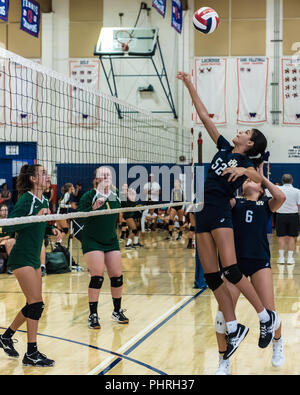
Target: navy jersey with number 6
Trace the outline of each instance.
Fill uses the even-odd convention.
[[[231,153],[234,147],[221,135],[220,135],[217,142],[218,151],[211,162],[205,182],[204,189],[204,201],[205,205],[220,207],[229,206],[229,202],[232,197],[234,192],[243,184],[247,177],[245,176],[238,177],[236,181],[232,182],[228,182],[229,175],[221,176],[224,170],[229,167],[243,167],[245,168],[254,167],[252,161],[245,155],[238,153]]]
[[[254,259],[270,261],[270,254],[269,245],[267,237],[267,226],[272,213],[269,207],[269,199],[255,201],[247,200],[243,198],[236,198],[236,204],[232,210],[233,227],[237,260],[250,259]]]

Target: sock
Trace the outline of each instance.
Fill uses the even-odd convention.
[[[96,313],[97,315],[98,302],[89,302],[90,314],[94,314]]]
[[[262,312],[258,313],[259,321],[263,322],[264,323],[269,321],[270,319],[269,313],[268,313],[266,309],[265,308]]]
[[[233,320],[235,321],[226,322],[226,325],[228,333],[232,333],[236,332],[237,328],[237,324],[238,324],[237,320]]]
[[[139,237],[138,236],[134,236],[134,244],[138,244],[139,240]]]
[[[284,250],[279,250],[279,258],[283,258],[284,260]]]
[[[293,250],[288,250],[288,259],[291,258],[293,258]]]
[[[15,331],[14,331],[10,328],[8,328],[2,336],[2,337],[6,339],[10,338],[14,335]]]
[[[114,311],[116,312],[120,312],[119,311],[121,308],[121,298],[113,298]]]
[[[30,355],[37,351],[37,343],[35,342],[33,343],[28,343],[27,346],[27,354]]]
[[[130,246],[132,244],[132,240],[130,239],[128,239],[126,246]]]

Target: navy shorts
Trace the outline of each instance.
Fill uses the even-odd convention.
[[[240,270],[246,277],[251,276],[257,272],[258,271],[262,269],[268,268],[271,269],[271,267],[270,260],[250,259],[240,258],[237,263]]]
[[[213,206],[204,205],[203,209],[200,212],[196,212],[195,215],[196,233],[210,232],[215,229],[220,228],[233,228],[232,217],[231,209],[226,207],[227,208],[220,208]]]

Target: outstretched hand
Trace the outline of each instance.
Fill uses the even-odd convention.
[[[178,80],[182,80],[185,84],[190,83],[191,83],[191,75],[189,73],[183,72],[178,72],[176,77]]]

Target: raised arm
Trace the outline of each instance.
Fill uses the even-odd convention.
[[[272,212],[274,212],[278,210],[282,205],[286,199],[286,197],[284,193],[276,186],[264,176],[263,171],[263,165],[264,161],[259,167],[258,171],[260,175],[262,178],[262,182],[263,184],[268,190],[272,196],[272,197],[269,201],[269,207]]]
[[[190,74],[183,72],[178,72],[177,79],[181,80],[187,88],[190,94],[193,103],[196,109],[197,113],[209,135],[216,144],[220,135],[214,123],[209,116],[208,112],[206,108],[200,98],[191,80]]]

